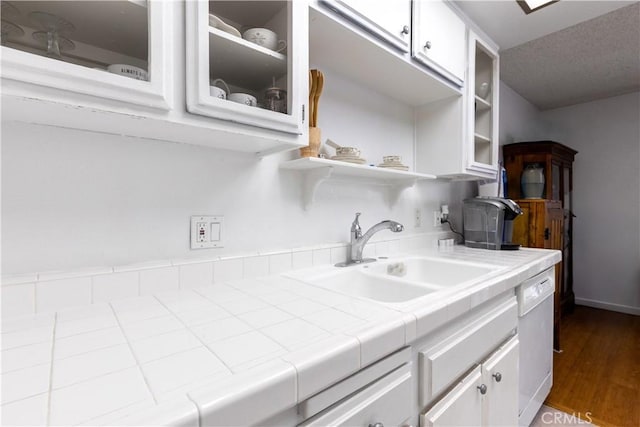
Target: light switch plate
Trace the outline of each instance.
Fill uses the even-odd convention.
[[[214,248],[218,248],[223,247],[223,230],[224,216],[216,215],[218,216],[191,216],[191,226],[190,230],[191,234],[191,249]]]

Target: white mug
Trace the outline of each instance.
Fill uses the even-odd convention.
[[[210,86],[210,95],[213,97],[222,99],[226,99],[227,95],[225,91],[222,89],[218,87],[214,86]]]
[[[243,104],[254,107],[258,106],[257,105],[257,99],[253,96],[249,94],[243,93],[232,93],[228,95],[228,100],[238,103]]]
[[[210,80],[210,96],[222,99],[227,99],[227,95],[230,91],[228,86],[224,80],[218,78],[214,80]],[[223,85],[226,89],[226,91],[223,89],[216,86],[214,86],[218,83],[219,83]]]
[[[242,36],[244,39],[274,51],[280,52],[286,49],[287,43],[283,40],[278,40],[277,34],[269,29],[263,28],[252,28],[245,31]]]

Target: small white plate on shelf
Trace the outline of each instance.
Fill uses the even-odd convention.
[[[409,169],[409,167],[404,165],[393,165],[379,164],[377,167],[389,169],[399,170],[404,171],[408,171]]]
[[[366,159],[361,158],[357,157],[347,156],[334,156],[330,158],[333,160],[345,162],[356,164],[366,164]]]
[[[213,14],[209,14],[209,25],[212,27],[217,28],[234,36],[241,37],[240,32],[236,28],[232,26],[227,24],[219,18]]]

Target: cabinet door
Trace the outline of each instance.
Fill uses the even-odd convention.
[[[467,123],[466,146],[466,167],[471,172],[490,173],[495,177],[497,173],[498,153],[498,99],[499,77],[499,60],[497,51],[478,37],[474,32],[469,31],[468,40],[468,74],[466,79],[467,87],[466,96],[467,110],[466,119]]]
[[[466,26],[464,22],[444,1],[422,0],[414,0],[413,5],[413,22],[412,55],[415,59],[431,68],[461,86],[464,80],[465,66],[466,32]]]
[[[3,94],[90,107],[119,112],[132,105],[164,110],[169,110],[169,72],[172,62],[172,3],[158,0],[143,1],[80,1],[3,2],[2,15],[3,36],[1,52]],[[28,119],[38,123],[41,119],[34,115]]]
[[[492,426],[518,426],[518,382],[518,349],[519,343],[516,336],[506,344],[489,358],[482,366],[482,381],[487,387],[483,411],[483,425]]]
[[[302,134],[306,94],[308,86],[307,55],[308,14],[305,2],[281,0],[264,2],[246,1],[212,1],[199,0],[186,2],[186,70],[187,108],[189,112],[209,117],[292,134]],[[274,103],[274,93],[278,99]]]
[[[333,0],[323,2],[374,34],[383,39],[402,51],[409,52],[409,45],[411,25],[411,4],[410,0]]]
[[[482,402],[483,396],[480,390],[482,376],[480,366],[478,366],[436,404],[427,412],[421,415],[420,425],[425,427],[464,426],[480,426],[482,419]]]

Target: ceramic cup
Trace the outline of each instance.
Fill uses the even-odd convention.
[[[226,99],[226,92],[222,89],[214,86],[210,86],[210,95],[213,97],[222,99]]]
[[[216,79],[214,80],[210,80],[210,95],[217,98],[222,99],[227,99],[227,95],[230,91],[225,81],[221,79]],[[225,90],[221,88],[216,86],[216,84],[220,84],[224,86],[226,88],[226,92]]]
[[[253,96],[249,94],[243,93],[232,93],[228,95],[228,100],[238,103],[243,104],[254,107],[258,106],[257,105],[257,99]]]
[[[263,28],[251,28],[243,33],[242,37],[246,40],[274,51],[280,52],[286,49],[286,41],[282,40],[278,40],[277,34],[269,29]]]

